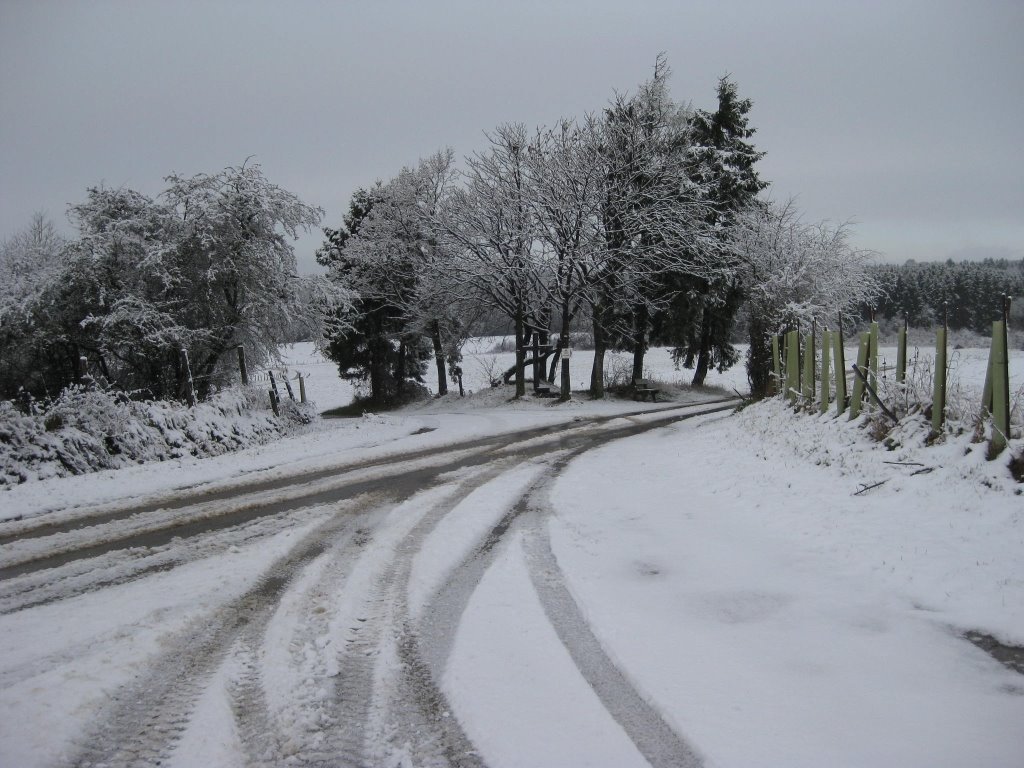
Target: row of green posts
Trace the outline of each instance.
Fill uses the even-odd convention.
[[[831,402],[835,403],[837,418],[848,411],[850,420],[857,418],[865,407],[878,407],[895,421],[895,417],[878,396],[878,323],[872,322],[868,330],[860,334],[856,364],[853,368],[852,393],[847,397],[846,366],[841,316],[837,331],[822,330],[819,355],[816,325],[812,324],[811,333],[804,335],[802,356],[800,332],[795,329],[772,339],[773,375],[777,394],[787,398],[794,404],[812,408],[816,405],[820,413],[826,413]],[[990,456],[995,457],[1006,447],[1010,432],[1010,421],[1007,324],[1010,298],[1004,296],[1002,320],[993,322],[990,353],[982,399],[982,418],[990,418],[992,422]],[[942,434],[946,408],[947,346],[947,328],[945,322],[937,333],[931,423],[932,437]],[[907,325],[905,321],[898,334],[895,375],[897,384],[905,384],[907,361]],[[829,385],[835,380],[834,398]]]

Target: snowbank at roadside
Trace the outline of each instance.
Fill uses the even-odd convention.
[[[265,442],[315,418],[312,408],[282,401],[280,418],[262,404],[262,394],[251,388],[240,388],[221,393],[191,409],[170,401],[141,402],[114,391],[73,387],[66,390],[41,413],[31,415],[18,412],[10,402],[0,400],[0,486],[85,473],[186,456],[214,456]]]

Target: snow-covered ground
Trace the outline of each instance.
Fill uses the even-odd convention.
[[[356,385],[338,380],[336,365],[324,359],[314,348],[312,343],[299,343],[283,348],[284,365],[293,377],[299,371],[307,378],[307,393],[322,411],[348,404],[357,389]],[[492,374],[498,376],[514,364],[514,353],[499,351],[502,341],[510,343],[510,337],[482,337],[469,340],[464,347],[462,363],[464,386],[468,392],[475,393],[489,388],[489,380]],[[688,382],[692,379],[693,371],[676,370],[667,347],[653,347],[645,358],[645,373],[647,377],[668,384]],[[573,389],[585,390],[589,385],[593,356],[592,351],[579,350],[573,352],[570,362]],[[711,372],[705,384],[745,392],[749,389],[744,368],[742,363],[723,373]],[[632,356],[624,353],[611,353],[606,356],[606,378],[616,369],[622,369],[624,377],[632,368]],[[436,376],[432,367],[423,381],[433,394],[437,391]],[[449,384],[449,389],[457,391],[457,385]]]
[[[479,761],[489,766],[644,765],[770,766],[1017,766],[1024,763],[1024,679],[963,638],[971,630],[1013,646],[1024,645],[1024,496],[1002,459],[990,463],[966,435],[926,448],[924,428],[905,427],[891,452],[873,441],[859,422],[793,414],[776,401],[753,406],[736,415],[710,414],[591,447],[570,439],[650,424],[658,407],[624,401],[507,403],[508,389],[489,390],[484,372],[491,348],[484,343],[462,363],[475,398],[452,396],[397,413],[321,422],[304,434],[212,460],[181,459],[86,476],[27,483],[0,494],[6,533],[43,515],[55,520],[179,497],[200,486],[245,492],[249,484],[322,472],[317,488],[385,471],[363,466],[422,449],[411,470],[473,454],[456,443],[533,426],[546,429],[459,469],[446,470],[421,491],[387,504],[366,495],[311,504],[225,529],[0,581],[0,766],[69,765],[102,735],[128,734],[124,722],[139,717],[146,731],[176,734],[154,742],[153,753],[167,766],[307,764],[323,752],[352,746],[331,737],[349,721],[364,723],[363,757],[378,766],[447,764],[426,745],[402,740],[402,722],[417,734],[424,725],[403,710],[422,678],[410,675],[402,633],[413,627],[447,708],[427,730],[459,724],[450,744],[469,739]],[[344,404],[352,393],[312,351],[297,344],[288,355],[322,409]],[[366,711],[339,710],[332,697],[365,679],[376,691]],[[651,350],[652,379],[679,380],[666,355]],[[984,351],[961,350],[962,371],[984,370]],[[575,354],[573,377],[582,384],[589,367],[585,353]],[[0,545],[0,567],[16,560],[18,541]],[[708,382],[742,389],[740,371]],[[265,504],[288,495],[275,491],[239,504]],[[1016,354],[1010,388],[1020,387],[1022,355]]]
[[[734,417],[705,422],[696,431],[679,426],[625,440],[580,457],[558,481],[552,498],[554,548],[574,594],[602,642],[644,693],[717,764],[741,766],[1007,766],[1024,764],[1024,680],[958,636],[966,630],[980,630],[1009,644],[1024,645],[1024,498],[1002,462],[986,462],[978,445],[965,460],[966,440],[935,449],[923,449],[924,432],[915,433],[897,452],[881,451],[857,426],[824,418],[796,418],[777,403],[765,403]],[[857,491],[880,480],[886,484],[858,496]],[[645,477],[642,495],[630,481]],[[934,470],[921,475],[912,461]]]
[[[349,404],[357,387],[338,378],[336,365],[324,359],[314,348],[312,343],[300,343],[283,348],[285,366],[290,373],[302,372],[307,380],[307,392],[322,411]],[[514,353],[498,351],[503,340],[509,345],[510,337],[482,337],[469,340],[463,350],[464,385],[469,392],[479,392],[488,388],[490,375],[497,375],[514,365]],[[956,395],[979,401],[988,361],[988,348],[949,348],[948,353],[951,387]],[[667,384],[689,384],[694,371],[676,367],[672,361],[670,348],[653,346],[645,356],[645,377]],[[741,361],[725,372],[710,371],[705,382],[706,386],[744,393],[749,391],[744,362],[747,346],[740,343]],[[593,358],[592,350],[575,350],[571,358],[571,375],[574,389],[584,390],[588,387]],[[923,373],[931,372],[935,353],[934,346],[911,346],[908,351],[909,367],[919,365]],[[632,367],[632,356],[625,353],[608,353],[605,365],[606,379],[616,371],[628,380]],[[1024,350],[1010,350],[1011,394],[1024,389]],[[896,346],[880,346],[878,359],[883,367],[896,365]],[[845,355],[848,366],[856,360],[857,348],[855,344],[845,346]],[[437,387],[432,368],[424,381],[431,392],[436,393]]]

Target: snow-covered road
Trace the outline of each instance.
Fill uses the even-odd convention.
[[[509,403],[454,412],[441,399],[410,413],[329,423],[250,453],[29,484],[8,491],[0,535],[0,766],[488,766],[492,768],[666,766],[1016,766],[1024,764],[1024,684],[1020,675],[1024,627],[1024,508],[1004,462],[988,462],[966,435],[931,447],[909,428],[882,451],[858,422],[795,414],[782,403],[766,402],[729,417],[730,402],[696,404],[687,403]]]
[[[569,460],[594,447],[685,419],[705,418],[734,404],[720,402],[577,418],[564,424],[452,442],[443,450],[419,450],[246,483],[230,490],[184,492],[147,504],[118,502],[12,521],[0,533],[0,765],[229,765],[697,765],[698,754],[631,685],[596,639],[570,595],[547,538],[548,487]],[[557,742],[532,739],[533,757],[518,735],[522,726],[495,729],[495,716],[515,710],[516,677],[551,670],[544,702],[561,721]],[[504,603],[515,628],[535,633],[538,641],[491,661],[487,654],[511,644],[488,642]]]

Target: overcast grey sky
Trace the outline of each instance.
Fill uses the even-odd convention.
[[[602,108],[615,90],[630,90],[650,75],[657,52],[666,52],[674,73],[671,92],[679,100],[712,109],[718,77],[731,72],[743,96],[753,99],[754,142],[768,153],[760,165],[776,199],[796,196],[807,218],[858,221],[855,242],[892,260],[1024,255],[1024,1],[843,2],[780,0],[761,2],[556,2],[367,2],[217,2],[213,0],[150,2],[0,0],[0,237],[11,235],[40,209],[66,227],[66,205],[82,200],[89,185],[127,186],[155,196],[168,173],[213,172],[253,154],[271,180],[326,211],[325,224],[338,225],[353,191],[447,145],[463,156],[484,145],[483,131],[510,120],[536,125]],[[297,243],[301,271],[313,271],[319,232]]]

